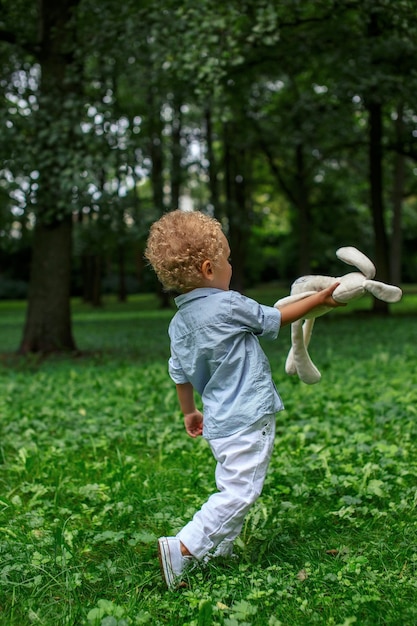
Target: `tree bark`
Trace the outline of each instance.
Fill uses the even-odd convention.
[[[125,248],[122,243],[118,247],[118,254],[117,258],[118,270],[118,298],[119,302],[126,302],[127,300],[126,272],[125,252]]]
[[[161,117],[159,105],[152,92],[151,87],[148,94],[148,104],[150,113],[149,126],[149,153],[152,165],[151,169],[150,178],[154,208],[157,214],[161,215],[165,210],[165,200],[163,172],[164,168],[163,143],[163,123]],[[171,297],[162,287],[158,282],[157,293],[161,309],[171,308]]]
[[[152,165],[150,177],[154,207],[158,213],[162,214],[165,209],[165,199],[163,173],[164,163],[162,142],[163,144],[163,124],[160,115],[160,111],[150,91],[148,98],[148,102],[150,114],[149,127],[149,152]]]
[[[171,154],[171,197],[170,201],[171,209],[174,210],[179,208],[179,201],[181,192],[182,176],[181,162],[182,158],[182,148],[181,144],[182,128],[182,123],[181,102],[176,98],[173,103],[172,135]]]
[[[247,183],[247,156],[243,150],[239,150],[236,144],[235,130],[232,124],[226,123],[224,127],[224,164],[226,207],[226,214],[229,228],[228,237],[230,244],[232,258],[233,272],[231,284],[233,289],[243,292],[245,288],[245,263],[248,237],[250,230],[250,196]]]
[[[368,104],[369,122],[369,160],[370,182],[370,199],[374,236],[375,258],[375,262],[378,274],[378,279],[384,282],[389,282],[389,262],[388,239],[384,221],[384,215],[382,169],[382,108],[379,103],[373,102]],[[387,314],[389,310],[387,303],[374,297],[373,306],[373,312],[380,314]]]
[[[405,177],[405,156],[397,151],[394,156],[394,173],[393,196],[392,203],[393,207],[392,228],[390,260],[390,279],[393,284],[400,284],[402,279],[401,259],[402,255],[402,212]],[[403,107],[399,106],[397,112],[397,118],[395,123],[395,127],[397,139],[397,144],[401,145],[403,138],[404,125],[403,112]]]
[[[205,110],[205,129],[207,150],[208,168],[210,197],[210,201],[213,208],[213,215],[216,217],[220,217],[220,207],[218,183],[216,161],[213,143],[214,141],[213,134],[212,111],[209,104]]]
[[[298,216],[299,221],[298,226],[298,248],[299,270],[299,275],[306,275],[310,273],[311,269],[310,265],[311,253],[311,220],[310,207],[308,195],[308,185],[306,185],[306,178],[304,152],[303,145],[299,143],[296,148],[295,158],[296,164],[296,178],[297,182],[296,189]]]
[[[71,265],[71,245],[72,219],[70,215],[66,219],[47,226],[39,222],[35,227],[27,312],[25,328],[19,350],[22,355],[31,352],[47,353],[77,349],[72,335],[70,305],[69,280]]]
[[[366,104],[369,122],[369,167],[370,189],[370,204],[374,235],[375,259],[379,281],[389,282],[389,253],[388,238],[384,218],[383,185],[383,154],[382,139],[383,135],[382,106],[380,101],[371,93]],[[380,36],[380,27],[378,21],[378,14],[375,12],[371,14],[368,26],[368,35],[371,40]],[[388,314],[389,310],[388,304],[374,297],[373,302],[373,312],[380,314]]]

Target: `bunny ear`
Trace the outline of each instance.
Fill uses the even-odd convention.
[[[364,288],[377,298],[383,301],[390,303],[398,302],[402,296],[402,290],[398,287],[391,285],[386,284],[378,281],[370,280],[365,280],[363,284]]]
[[[365,255],[361,252],[355,248],[350,246],[339,248],[336,252],[336,256],[342,261],[359,269],[363,273],[365,277],[369,279],[373,279],[376,273],[376,269],[374,265],[370,259]]]

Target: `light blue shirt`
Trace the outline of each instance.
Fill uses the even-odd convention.
[[[259,343],[258,336],[273,340],[277,337],[281,322],[281,314],[276,308],[262,305],[236,292],[210,288],[199,288],[174,298],[178,309],[168,328],[171,345],[171,357],[169,361],[169,373],[175,383],[182,384],[189,382],[202,397],[204,417],[203,436],[207,439],[229,436],[251,425],[264,415],[274,413],[285,408],[273,382],[269,362]]]

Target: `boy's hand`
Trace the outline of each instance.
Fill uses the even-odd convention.
[[[317,293],[322,297],[322,304],[331,307],[335,308],[341,306],[346,306],[346,303],[340,303],[334,300],[332,295],[334,291],[340,284],[340,282],[337,282]]]
[[[201,412],[196,409],[194,412],[186,414],[184,417],[184,422],[186,431],[189,436],[194,438],[202,435],[203,429],[203,416]]]

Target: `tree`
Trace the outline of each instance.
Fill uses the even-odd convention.
[[[393,267],[390,251],[399,254],[401,246],[400,210],[398,204],[399,199],[397,194],[395,212],[391,237],[391,245],[384,194],[384,173],[386,148],[385,113],[398,111],[398,107],[404,105],[404,101],[413,102],[416,82],[413,70],[417,61],[417,49],[414,36],[417,25],[417,14],[414,3],[405,0],[393,5],[382,0],[376,2],[364,2],[359,5],[346,2],[343,9],[347,22],[355,33],[355,52],[350,48],[351,57],[349,71],[342,67],[341,58],[339,63],[342,79],[342,86],[348,94],[355,90],[361,99],[368,118],[369,190],[374,236],[374,256],[378,271],[378,277],[385,282],[390,281],[390,265]],[[374,312],[387,314],[389,305],[374,298]],[[398,168],[396,172],[397,179],[393,186],[400,182]],[[356,71],[354,80],[356,84],[352,84],[352,71]]]
[[[88,100],[86,87],[95,66],[94,60],[98,51],[105,49],[109,41],[118,41],[117,31],[123,28],[130,15],[115,2],[100,3],[100,7],[92,0],[41,0],[36,6],[24,0],[16,5],[8,4],[2,16],[5,27],[0,33],[2,59],[11,79],[8,85],[3,84],[6,92],[16,76],[27,76],[32,73],[33,94],[27,118],[25,151],[30,155],[28,165],[15,161],[16,171],[24,166],[28,172],[36,172],[36,193],[26,194],[25,211],[33,217],[34,224],[30,282],[26,320],[23,335],[19,349],[21,353],[72,350],[76,348],[72,332],[70,304],[71,247],[74,215],[80,215],[79,200],[85,185],[85,172],[89,170],[88,161],[89,148],[86,135],[81,126]],[[20,90],[18,97],[24,98],[28,89],[26,84]],[[7,62],[7,50],[12,50],[13,63]],[[34,18],[30,28],[25,19],[29,13]]]
[[[74,165],[70,156],[73,152],[76,115],[70,116],[69,111],[77,109],[79,89],[74,53],[74,11],[79,0],[61,0],[57,2],[42,0],[37,21],[41,40],[30,42],[31,51],[40,68],[34,143],[42,156],[38,163],[39,179],[39,188],[33,208],[36,212],[27,317],[19,352],[39,351],[46,352],[65,349],[74,350],[75,346],[71,328],[69,299],[71,259],[72,207],[71,181]],[[63,111],[68,111],[66,118],[61,115]]]

